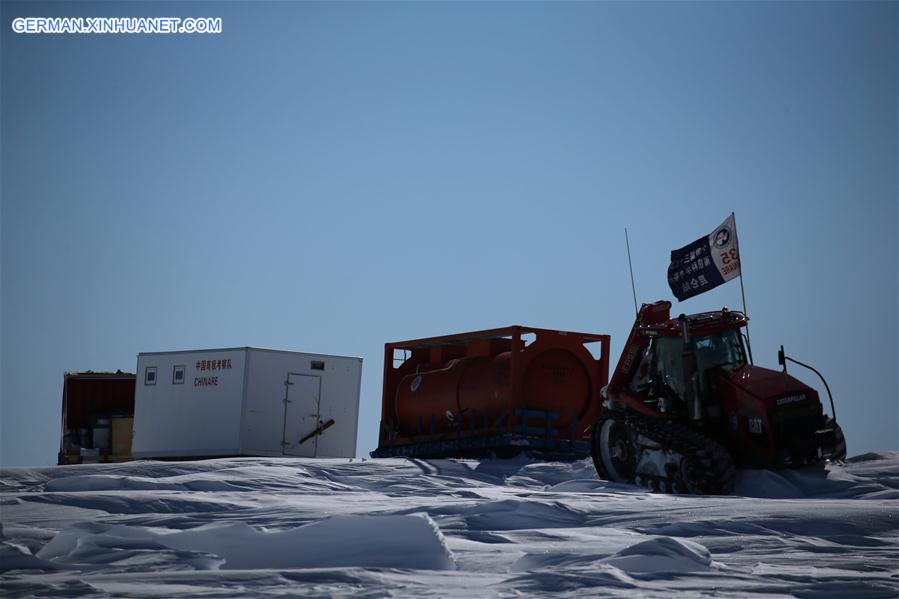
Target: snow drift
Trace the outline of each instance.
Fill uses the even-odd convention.
[[[652,573],[656,574],[694,572],[711,569],[713,564],[709,550],[702,545],[693,541],[676,539],[669,537],[661,537],[655,539],[644,541],[620,551],[604,561],[608,564],[630,573]]]
[[[115,596],[147,597],[281,595],[470,597],[547,594],[566,596],[750,595],[895,597],[899,592],[895,558],[899,549],[899,452],[861,456],[840,465],[785,471],[742,471],[737,480],[737,495],[728,497],[665,496],[597,479],[589,460],[567,463],[532,462],[524,458],[508,460],[326,460],[245,458],[191,462],[139,462],[5,470],[0,478],[0,579],[4,595]]]
[[[59,563],[115,563],[144,551],[174,550],[193,567],[203,569],[315,568],[326,567],[382,567],[441,570],[454,568],[452,557],[436,524],[427,516],[348,516],[332,516],[304,526],[282,531],[259,531],[243,523],[203,526],[185,531],[164,534],[145,528],[97,524],[75,525],[60,532],[36,554],[38,558]]]

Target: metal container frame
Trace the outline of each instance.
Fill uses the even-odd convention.
[[[588,455],[590,430],[601,409],[600,391],[608,383],[609,371],[610,336],[603,334],[571,332],[515,325],[506,327],[389,343],[385,343],[381,418],[378,448],[370,453],[374,457],[480,457],[513,453],[525,449],[577,457]],[[436,364],[460,357],[494,355],[497,347],[510,352],[510,390],[508,403],[498,420],[476,412],[466,421],[461,413],[452,432],[435,431],[433,414],[430,422],[419,422],[418,430],[412,435],[400,431],[392,414],[399,383],[406,376],[425,364]],[[583,356],[582,351],[589,354],[590,399],[588,408],[574,419],[571,430],[554,429],[551,421],[559,419],[559,413],[535,410],[521,404],[523,381],[529,361],[539,355],[536,350],[548,348],[568,350]],[[593,358],[586,345],[599,342],[599,358]],[[405,359],[398,365],[394,364],[396,351],[402,351]],[[534,341],[527,345],[524,338],[534,334]]]

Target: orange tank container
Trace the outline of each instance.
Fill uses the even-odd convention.
[[[381,432],[377,453],[385,454],[386,448],[426,444],[433,449],[436,443],[444,442],[444,453],[453,453],[447,440],[483,437],[548,438],[573,442],[588,439],[591,427],[601,408],[600,389],[608,383],[609,335],[557,331],[519,326],[385,344],[385,353]]]

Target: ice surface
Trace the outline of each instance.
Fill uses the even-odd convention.
[[[519,595],[590,596],[697,596],[896,597],[899,593],[899,452],[864,455],[842,464],[796,470],[739,472],[735,497],[666,496],[597,479],[589,460],[566,463],[533,462],[525,458],[485,461],[445,460],[332,460],[247,458],[190,462],[142,462],[5,470],[0,478],[0,595],[177,597],[277,595],[482,597]]]

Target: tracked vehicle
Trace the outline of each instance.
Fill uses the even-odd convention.
[[[780,351],[781,372],[754,366],[742,330],[749,321],[742,312],[724,310],[670,318],[670,301],[642,305],[611,380],[602,393],[604,407],[592,430],[592,457],[599,476],[608,480],[638,484],[656,491],[699,494],[727,494],[733,490],[735,468],[782,468],[846,457],[846,447],[841,429],[834,418],[826,415],[816,391],[785,372],[787,357]]]

